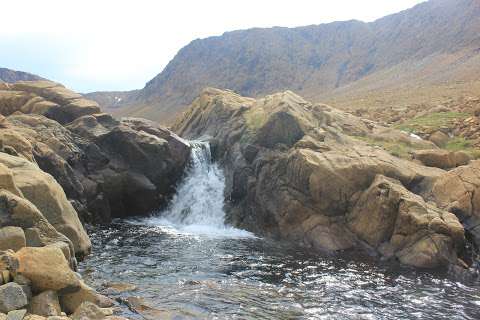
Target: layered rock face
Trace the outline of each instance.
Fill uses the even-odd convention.
[[[0,90],[0,112],[6,117],[2,122],[0,137],[4,151],[23,158],[33,163],[52,175],[60,184],[83,219],[88,222],[107,222],[113,217],[123,217],[129,215],[144,214],[164,204],[173,190],[173,186],[181,174],[189,156],[190,147],[187,143],[166,129],[146,120],[130,118],[118,121],[106,114],[99,113],[98,105],[57,84],[45,81],[39,82],[18,82],[14,84],[4,84],[4,90]]]
[[[452,199],[442,199],[439,195],[439,184],[452,173],[396,157],[380,148],[367,145],[363,140],[371,137],[410,144],[418,149],[433,149],[432,144],[413,138],[402,132],[381,127],[370,121],[361,119],[324,105],[310,103],[289,91],[272,95],[258,100],[242,97],[230,91],[206,89],[174,126],[174,130],[180,135],[190,138],[208,136],[225,171],[227,184],[225,193],[227,214],[229,222],[257,233],[287,239],[320,250],[341,250],[361,248],[387,259],[397,259],[403,264],[426,268],[463,264],[459,258],[465,250],[465,236],[464,229],[451,205]]]

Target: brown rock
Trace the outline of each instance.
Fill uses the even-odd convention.
[[[356,203],[353,210],[348,216],[348,225],[352,231],[372,247],[377,248],[380,252],[388,257],[395,255],[402,263],[424,268],[433,268],[447,265],[456,259],[456,249],[462,247],[465,240],[462,226],[456,217],[452,214],[429,205],[419,196],[408,191],[397,181],[378,175],[369,189],[365,191]]]
[[[14,310],[20,309],[26,306],[28,302],[27,297],[24,292],[21,286],[15,283],[11,282],[0,286],[0,312],[4,313],[8,313]]]
[[[19,190],[15,184],[13,177],[12,171],[4,165],[0,163],[0,188],[5,189],[19,197],[23,197],[23,195],[20,190]]]
[[[72,242],[74,246],[76,254],[85,254],[89,253],[91,247],[91,243],[81,223],[75,210],[67,199],[63,190],[53,177],[40,170],[37,166],[23,159],[0,153],[0,163],[2,163],[12,171],[15,184],[21,191],[25,198],[35,205],[56,230],[69,238]]]
[[[88,286],[82,281],[79,282],[80,286],[78,290],[74,292],[64,294],[60,296],[60,302],[62,309],[68,314],[75,312],[84,302],[89,302],[99,306],[103,308],[107,308],[113,306],[113,301],[110,299],[98,293],[93,289]]]
[[[73,246],[68,238],[57,232],[53,226],[49,223],[32,203],[25,199],[17,196],[5,190],[0,190],[0,204],[4,209],[7,214],[0,217],[0,223],[7,225],[14,225],[22,227],[26,232],[25,236],[27,245],[30,246],[44,246],[58,242],[64,242],[68,245],[70,253],[66,256],[69,257],[74,254]],[[31,235],[29,230],[36,230],[35,239],[31,239]]]
[[[26,246],[26,243],[24,231],[18,227],[10,227],[6,227],[0,228],[0,251],[10,250],[17,251]]]
[[[440,131],[436,131],[430,135],[429,140],[439,147],[443,147],[448,143],[449,139],[450,139],[448,135]]]
[[[441,208],[447,210],[456,214],[465,227],[474,237],[477,244],[480,244],[480,177],[480,160],[475,160],[468,165],[459,167],[444,174],[423,194],[425,198],[434,202]]]
[[[466,165],[472,160],[471,156],[467,153],[462,151],[457,151],[456,153],[455,151],[453,156],[455,161],[455,165],[456,167]]]
[[[415,151],[413,154],[414,159],[418,160],[426,166],[439,168],[444,169],[448,169],[456,167],[456,161],[454,153],[445,150],[437,149],[433,149],[431,150],[423,150]]]
[[[72,320],[101,320],[105,318],[108,314],[109,312],[105,312],[103,309],[92,303],[87,301],[88,302],[83,302],[75,311],[71,316]]]
[[[74,272],[70,269],[69,264],[61,250],[57,248],[51,247],[34,248],[26,247],[17,252],[17,256],[19,261],[19,266],[17,273],[23,275],[32,281],[32,286],[35,291],[39,292],[49,290],[65,292],[74,292],[80,288],[80,282]]]
[[[47,318],[39,315],[33,314],[29,314],[25,316],[24,320],[47,320]]]
[[[58,316],[62,313],[57,293],[55,291],[47,290],[33,297],[29,303],[28,310],[30,313],[42,316]]]
[[[11,250],[7,250],[7,251],[0,252],[0,271],[4,272],[5,271],[12,271],[12,272],[18,269],[18,265],[19,265],[18,259],[15,253]],[[3,274],[2,278],[6,278],[8,276],[4,275]]]

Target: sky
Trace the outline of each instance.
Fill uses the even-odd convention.
[[[275,26],[292,27],[355,19],[369,22],[386,15],[410,8],[423,0],[270,0],[171,0],[167,1],[141,0],[3,0],[0,34],[0,67],[30,72],[61,83],[79,92],[138,89],[161,71],[180,49],[194,39],[220,35],[227,31],[257,27],[270,27]]]

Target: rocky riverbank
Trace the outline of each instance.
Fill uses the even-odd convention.
[[[402,159],[377,146],[365,142],[371,139],[407,145],[416,150],[427,150],[434,155],[439,150],[433,143],[424,141],[400,131],[384,127],[324,105],[310,103],[289,91],[269,96],[258,100],[242,97],[230,91],[206,89],[173,128],[179,135],[190,138],[210,136],[215,147],[217,157],[225,169],[227,184],[225,197],[228,202],[227,213],[230,223],[256,233],[290,240],[318,250],[331,251],[361,249],[382,259],[398,260],[402,264],[423,268],[449,267],[456,270],[464,270],[475,264],[471,248],[479,244],[479,195],[480,162],[467,159],[457,164],[465,164],[448,172],[431,164],[427,167],[419,161]]]
[[[145,214],[164,205],[173,192],[175,183],[182,174],[189,156],[190,146],[170,131],[151,122],[134,118],[118,120],[101,113],[98,105],[58,84],[47,81],[0,84],[0,217],[0,318],[17,319],[121,319],[114,315],[113,302],[86,285],[76,271],[77,261],[90,253],[91,243],[82,223],[107,223],[114,217]]]

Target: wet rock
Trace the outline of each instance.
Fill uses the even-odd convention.
[[[70,268],[69,264],[61,250],[59,248],[51,247],[34,248],[26,247],[17,252],[17,256],[19,261],[19,266],[17,273],[23,275],[31,280],[34,291],[39,292],[48,290],[59,291],[63,293],[74,292],[80,288],[80,282],[73,271]]]
[[[146,301],[141,298],[137,297],[128,297],[122,301],[133,311],[139,314],[145,319],[149,320],[162,319],[174,319],[178,318],[183,319],[194,319],[194,317],[188,316],[183,314],[161,309],[157,307],[153,307],[149,305]]]
[[[86,301],[88,302],[83,302],[75,311],[70,317],[74,320],[99,320],[104,319],[107,315],[111,315],[108,310],[107,312],[93,303]]]
[[[79,308],[81,304],[87,301],[103,308],[107,308],[112,306],[114,302],[110,299],[98,293],[92,288],[88,286],[82,281],[80,281],[80,287],[75,291],[70,293],[64,294],[60,296],[60,302],[62,309],[69,314],[74,312]]]
[[[132,284],[126,283],[115,283],[109,282],[104,285],[105,288],[113,293],[122,293],[131,291],[135,291],[137,288],[137,286]]]
[[[0,229],[0,250],[3,251],[10,249],[14,251],[17,251],[26,246],[25,234],[22,228],[16,227],[4,227]]]
[[[55,291],[47,290],[33,297],[30,302],[28,307],[28,311],[33,314],[44,316],[57,316],[61,314],[61,309],[57,293]]]
[[[22,289],[18,284],[11,282],[0,286],[0,312],[9,313],[10,311],[19,309],[26,306],[28,303],[27,297]]]

